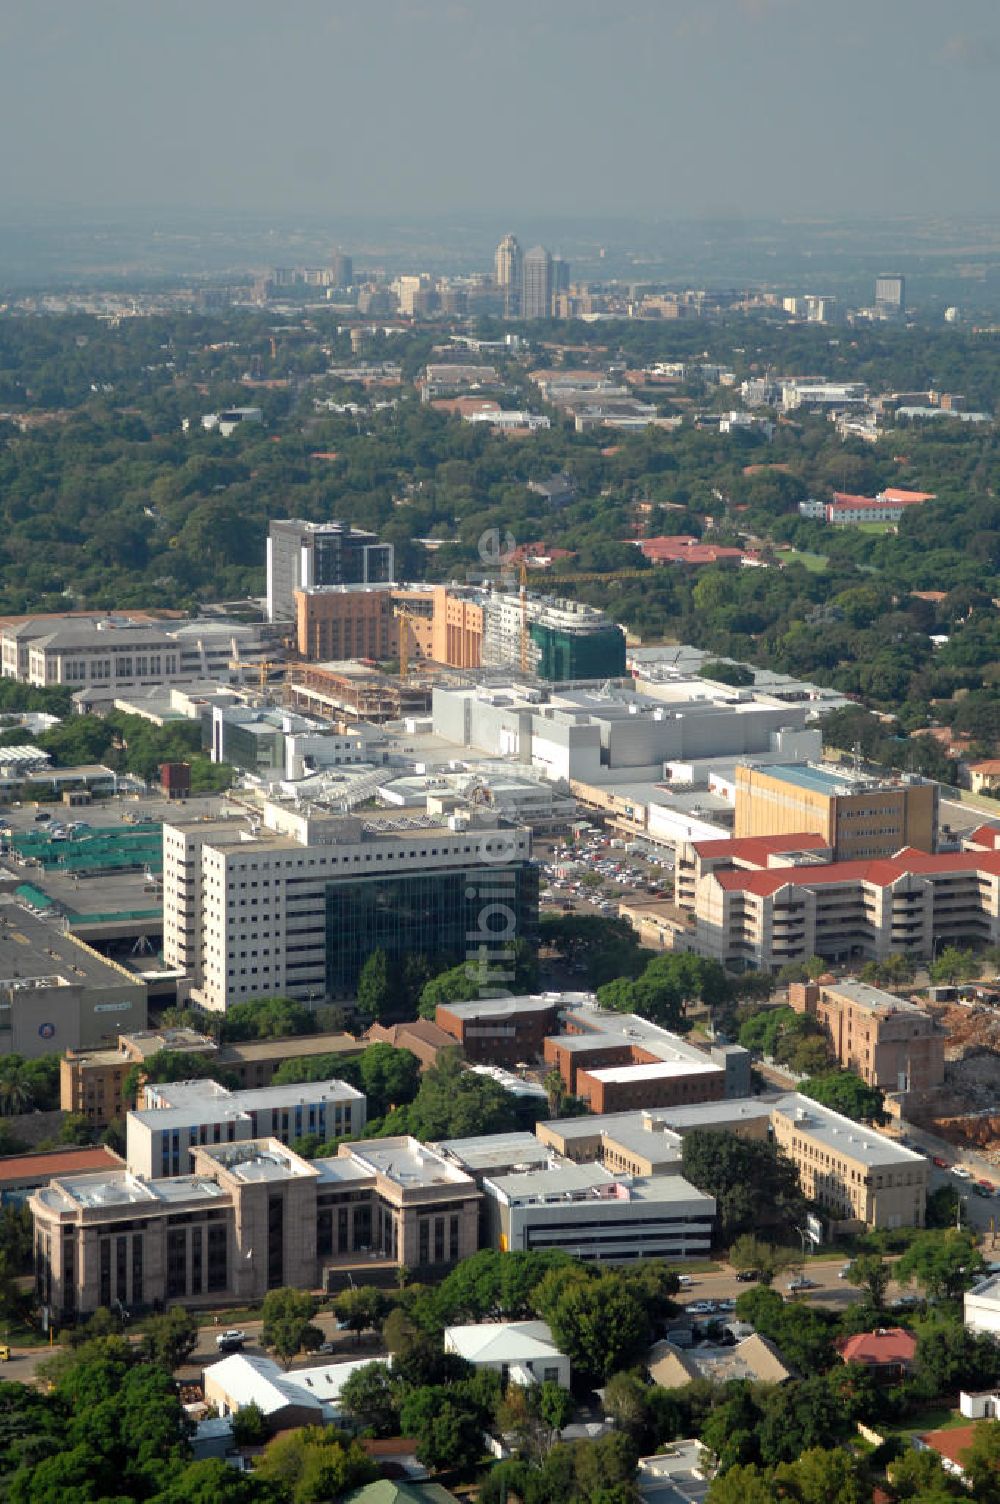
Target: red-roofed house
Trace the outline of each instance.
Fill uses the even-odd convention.
[[[871,498],[849,493],[833,492],[833,502],[826,507],[826,521],[833,525],[858,525],[865,522],[880,521],[895,523],[899,521],[907,507],[921,504],[927,500],[934,499],[931,493],[914,492],[890,488]]]
[[[877,1379],[889,1382],[904,1378],[916,1357],[917,1341],[913,1334],[903,1328],[895,1327],[859,1334],[838,1341],[837,1346],[842,1362],[862,1364]]]
[[[1000,759],[988,759],[967,765],[968,769],[971,792],[976,793],[984,792],[991,793],[1000,790]]]
[[[647,559],[654,564],[679,564],[694,567],[715,564],[738,566],[743,558],[743,549],[706,543],[702,540],[690,535],[674,535],[638,540],[631,540]]]
[[[926,501],[936,499],[936,493],[926,493],[918,491],[889,487],[879,493],[879,499],[888,502],[899,503],[903,505],[913,505],[922,503]]]
[[[952,1428],[943,1428],[924,1433],[915,1437],[915,1444],[921,1448],[935,1451],[940,1457],[944,1469],[954,1476],[964,1480],[965,1474],[963,1459],[975,1440],[979,1425],[997,1425],[996,1420]]]

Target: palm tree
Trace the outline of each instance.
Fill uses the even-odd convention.
[[[547,1095],[550,1112],[553,1116],[558,1117],[565,1097],[565,1087],[559,1069],[552,1068],[545,1076],[542,1083]]]
[[[0,1116],[12,1116],[30,1109],[34,1100],[32,1087],[21,1066],[13,1065],[8,1067],[0,1077]]]

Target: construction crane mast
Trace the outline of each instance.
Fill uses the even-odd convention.
[[[399,621],[399,675],[401,680],[405,681],[408,676],[409,666],[409,645],[408,634],[409,624],[415,620],[415,614],[404,605],[395,605],[394,610],[394,615]]]

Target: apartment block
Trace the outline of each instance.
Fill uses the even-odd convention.
[[[195,1306],[227,1300],[259,1302],[270,1288],[287,1285],[310,1290],[326,1286],[330,1271],[373,1260],[429,1274],[441,1273],[476,1250],[480,1193],[471,1178],[433,1150],[408,1137],[343,1144],[337,1157],[306,1161],[273,1137],[194,1148],[193,1174],[148,1180],[125,1170],[57,1177],[28,1200],[34,1226],[36,1294],[62,1321],[119,1302],[134,1310],[169,1301]]]
[[[851,965],[901,952],[917,958],[930,958],[936,945],[977,943],[987,946],[1000,941],[1000,850],[932,854],[907,847],[891,858],[812,864],[807,853],[799,865],[791,854],[784,865],[772,864],[759,870],[715,870],[697,884],[694,902],[694,927],[684,934],[686,947],[717,959],[731,969],[776,969],[816,954],[835,964]]]
[[[362,818],[336,815],[284,801],[266,800],[258,820],[186,821],[164,825],[164,956],[167,965],[183,969],[190,979],[192,997],[206,1008],[219,1012],[248,997],[284,994],[309,1003],[352,996],[365,959],[379,947],[392,958],[417,953],[463,957],[482,954],[501,978],[515,938],[532,941],[537,933],[538,879],[530,860],[531,831],[525,826],[502,827],[489,813],[448,817],[439,822],[427,816]]]
[[[933,1018],[915,1003],[859,982],[845,981],[833,985],[793,983],[789,988],[789,1004],[797,1011],[813,1015],[821,1023],[840,1065],[857,1073],[870,1084],[891,1092],[925,1091],[940,1086],[944,1080],[944,1035],[937,1027]]]
[[[939,786],[935,782],[904,774],[894,779],[875,779],[843,769],[814,764],[791,764],[777,767],[737,767],[735,837],[773,836],[809,830],[823,836],[838,860],[890,856],[907,846],[931,853],[936,849]]]
[[[325,1140],[361,1133],[366,1122],[366,1099],[363,1093],[339,1079],[233,1091],[210,1079],[150,1084],[143,1087],[140,1109],[128,1112],[126,1123],[127,1161],[130,1171],[151,1180],[190,1173],[192,1151],[198,1146],[273,1138],[285,1145],[314,1134]]]

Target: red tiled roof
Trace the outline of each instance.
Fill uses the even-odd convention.
[[[834,504],[855,506],[862,505],[876,505],[876,499],[874,498],[852,493],[835,492],[833,494],[833,500]]]
[[[693,843],[693,849],[702,858],[727,858],[744,861],[766,867],[770,855],[790,853],[804,850],[829,849],[825,838],[815,833],[804,832],[789,834],[775,834],[752,837],[711,839]]]
[[[837,1345],[844,1363],[856,1362],[874,1364],[908,1363],[915,1357],[917,1346],[916,1339],[912,1333],[902,1328],[896,1327],[872,1332],[855,1334]]]
[[[124,1161],[105,1146],[71,1148],[55,1151],[6,1157],[0,1160],[0,1184],[36,1179],[42,1179],[66,1175],[124,1169]]]
[[[937,1429],[923,1434],[920,1439],[926,1446],[961,1468],[963,1456],[973,1444],[976,1434],[976,1423],[961,1427]]]
[[[975,845],[990,850],[1000,850],[1000,825],[995,825],[984,823],[969,834],[966,839]]]
[[[885,488],[881,494],[885,500],[907,505],[921,503],[927,500],[936,499],[936,493],[927,493],[897,488]]]
[[[780,868],[763,871],[724,871],[713,874],[715,880],[725,891],[747,891],[759,896],[769,896],[788,884],[803,886],[849,882],[866,882],[884,888],[906,874],[931,875],[953,872],[985,872],[1000,875],[1000,851],[929,854],[912,848],[904,848],[893,857],[829,863],[810,867]]]
[[[637,545],[644,556],[653,562],[678,562],[690,564],[708,564],[724,559],[737,559],[742,557],[742,549],[711,544],[689,535],[674,535],[646,539]]]
[[[1000,774],[1000,759],[985,759],[969,765],[969,771],[984,775],[993,775]]]

